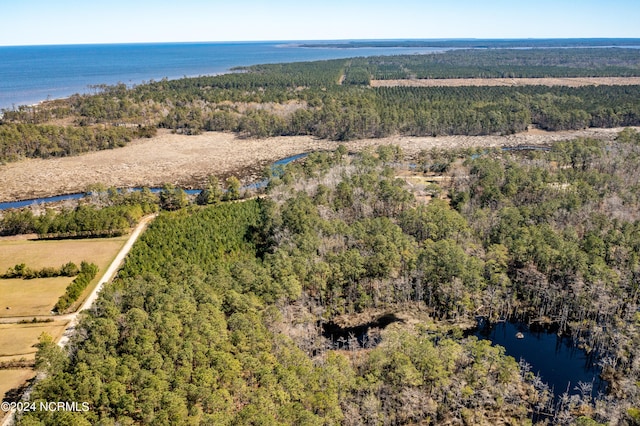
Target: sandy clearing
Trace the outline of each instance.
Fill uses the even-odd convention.
[[[9,201],[84,191],[89,184],[101,183],[118,187],[159,186],[166,182],[188,187],[199,187],[209,173],[224,177],[234,173],[246,182],[258,179],[262,169],[275,160],[300,153],[321,150],[334,150],[339,143],[307,136],[279,137],[263,139],[242,139],[228,133],[210,132],[195,136],[176,135],[165,131],[153,138],[137,140],[123,148],[89,153],[79,156],[45,160],[31,159],[0,166],[0,201]],[[410,155],[429,148],[461,148],[543,144],[579,137],[613,139],[621,129],[589,129],[574,131],[552,132],[535,131],[506,136],[462,136],[412,137],[398,136],[379,139],[366,139],[344,143],[351,151],[359,151],[366,147],[384,144],[398,144]]]
[[[571,78],[465,78],[443,79],[408,79],[386,80],[371,80],[370,86],[375,87],[457,87],[468,86],[528,86],[532,85],[555,86],[578,87],[594,85],[640,85],[640,77],[573,77]]]

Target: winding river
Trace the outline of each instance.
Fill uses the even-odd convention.
[[[0,210],[14,209],[26,207],[36,204],[44,204],[69,200],[79,200],[91,194],[88,193],[73,193],[54,196],[7,202],[0,203]],[[275,161],[272,165],[272,168],[280,167],[307,156],[307,153],[301,153]],[[241,189],[257,189],[266,187],[268,180],[263,180],[258,182],[252,183],[245,186]],[[188,189],[184,191],[190,195],[197,195],[202,189]],[[137,191],[141,191],[143,188],[125,188],[122,190]],[[162,191],[162,188],[150,188],[151,192],[156,193]]]

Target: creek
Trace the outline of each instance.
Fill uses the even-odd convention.
[[[91,193],[73,193],[47,197],[37,198],[0,203],[0,210],[13,209],[27,207],[36,204],[43,204],[71,200],[77,200],[88,196]],[[304,153],[298,154],[275,161],[271,167],[275,170],[296,160],[306,157],[309,154]],[[258,189],[266,187],[268,183],[268,179],[266,179],[261,181],[247,185],[241,188],[242,190],[251,189]],[[189,195],[196,195],[200,193],[202,189],[188,189],[184,191]],[[123,191],[141,191],[143,188],[124,188]],[[150,188],[151,192],[158,193],[163,190],[161,188]]]

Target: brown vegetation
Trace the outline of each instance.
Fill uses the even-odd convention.
[[[113,238],[103,239],[60,240],[44,241],[34,241],[17,237],[3,237],[0,241],[1,252],[0,257],[0,273],[4,273],[9,268],[17,264],[24,263],[31,268],[37,269],[45,267],[58,267],[67,262],[71,261],[79,265],[85,259],[97,264],[101,270],[106,269],[117,252],[122,247],[128,236],[122,236]]]
[[[241,139],[230,133],[209,132],[193,136],[178,135],[165,131],[153,138],[137,140],[122,148],[89,153],[78,156],[43,160],[31,159],[0,166],[0,201],[9,201],[85,191],[88,185],[99,183],[117,187],[160,186],[167,182],[186,187],[200,188],[206,180],[207,175],[212,174],[222,177],[237,175],[245,182],[258,180],[263,169],[273,161],[303,152],[335,149],[338,143],[309,136],[276,137],[264,139]],[[366,139],[347,142],[346,147],[352,151],[359,151],[366,147],[389,144],[399,145],[405,152],[411,155],[428,148],[463,148],[542,144],[579,137],[588,137],[612,140],[620,129],[586,129],[577,131],[545,132],[536,131],[504,136],[457,136],[415,137],[399,136],[377,139]]]
[[[52,336],[57,340],[64,332],[68,321],[56,321],[54,322],[15,324],[0,324],[0,362],[16,361],[22,358],[33,361],[37,350],[36,345],[41,334],[46,333]]]

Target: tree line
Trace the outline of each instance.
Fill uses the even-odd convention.
[[[65,290],[65,294],[61,296],[52,310],[57,313],[62,313],[68,309],[81,295],[84,290],[95,277],[98,271],[97,265],[83,261],[81,263],[80,270],[77,275],[77,276],[69,285]]]
[[[15,235],[36,233],[40,239],[84,238],[118,236],[125,233],[138,222],[142,216],[156,211],[161,205],[156,194],[152,193],[148,188],[141,191],[121,192],[114,188],[106,189],[94,188],[90,195],[76,206],[72,208],[65,207],[61,208],[45,207],[42,212],[29,207],[3,211],[0,217],[0,235]]]
[[[534,49],[459,49],[436,54],[385,56],[352,59],[354,69],[365,69],[369,75],[376,79],[439,78],[534,78],[557,77],[605,77],[614,76],[627,77],[640,75],[640,55],[635,48],[586,48],[570,49],[556,48]]]
[[[83,127],[25,123],[0,122],[0,162],[10,162],[25,158],[39,158],[62,157],[77,155],[84,152],[111,149],[124,146],[133,139],[141,137],[150,137],[155,134],[155,129],[137,127],[119,127],[115,126],[99,127]]]
[[[62,276],[71,277],[77,275],[80,271],[75,263],[69,262],[57,268],[51,267],[44,267],[38,270],[28,267],[25,263],[17,264],[13,267],[8,268],[6,272],[0,276],[1,279],[5,279],[20,278],[25,279],[46,278]]]

